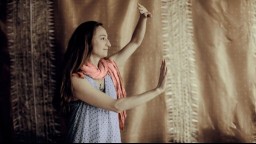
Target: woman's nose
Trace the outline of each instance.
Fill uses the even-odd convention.
[[[111,44],[109,40],[107,42],[107,46],[110,47],[111,47]]]

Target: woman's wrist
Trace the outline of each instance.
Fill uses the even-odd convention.
[[[162,88],[158,87],[156,87],[155,90],[156,91],[158,95],[164,92],[164,90]]]
[[[147,19],[148,18],[147,14],[143,13],[140,13],[140,16],[143,18]]]
[[[141,19],[146,20],[149,18],[147,17],[142,14],[140,16]]]

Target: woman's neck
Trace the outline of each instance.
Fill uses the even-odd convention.
[[[92,55],[90,58],[90,62],[97,67],[98,67],[98,62],[99,64],[100,57],[96,57]]]

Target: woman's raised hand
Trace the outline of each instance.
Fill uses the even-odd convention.
[[[152,14],[142,5],[138,3],[138,7],[140,14],[145,16],[146,18],[151,17],[152,17]]]
[[[159,79],[158,83],[157,88],[159,88],[159,90],[164,91],[166,87],[167,72],[167,68],[165,60],[163,60],[161,65]]]

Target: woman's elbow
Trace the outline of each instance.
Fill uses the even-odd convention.
[[[123,100],[118,100],[114,103],[113,107],[113,111],[119,113],[125,110],[126,110],[125,107],[125,106],[122,101]]]
[[[112,110],[117,113],[123,112],[121,111],[123,110],[119,109],[116,108]]]
[[[137,39],[139,38],[135,39],[132,39],[130,43],[134,44],[133,45],[133,46],[138,47],[141,45],[143,39]]]

